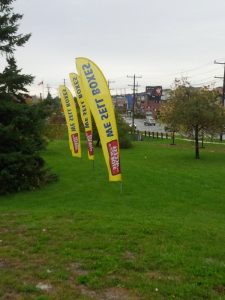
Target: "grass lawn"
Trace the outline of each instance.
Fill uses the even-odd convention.
[[[123,190],[120,194],[120,183],[109,183],[106,169],[100,149],[96,149],[95,169],[87,157],[84,146],[83,159],[75,159],[70,156],[67,140],[53,141],[44,154],[49,166],[59,175],[59,181],[35,192],[25,192],[0,198],[0,299],[36,299],[40,300],[55,299],[113,299],[121,300],[132,299],[225,299],[225,145],[208,145],[200,153],[201,157],[199,161],[195,160],[193,145],[189,142],[180,142],[175,146],[168,145],[169,141],[149,140],[135,143],[134,148],[122,151]]]

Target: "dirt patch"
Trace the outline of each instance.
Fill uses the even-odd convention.
[[[0,260],[0,269],[5,269],[10,267],[9,263],[8,263],[4,260]]]
[[[129,291],[128,290],[124,288],[119,288],[114,287],[104,290],[100,296],[99,300],[136,300],[140,299],[135,296],[131,295]]]
[[[36,288],[40,289],[40,290],[49,292],[52,288],[51,284],[39,282],[36,286]]]
[[[0,259],[0,270],[7,269],[16,269],[18,264],[16,261],[9,261],[5,259]]]
[[[152,272],[148,272],[148,275],[150,279],[156,280],[169,281],[173,281],[178,282],[182,281],[182,280],[181,276],[173,274],[169,275],[171,274],[163,274],[162,272],[156,271],[150,271]]]
[[[68,268],[68,270],[72,272],[73,274],[77,276],[88,275],[89,272],[88,271],[83,269],[81,264],[79,263],[78,263],[74,262],[76,263],[71,263]]]
[[[79,292],[84,296],[86,296],[92,299],[96,299],[100,300],[100,299],[95,291],[88,289],[86,286],[80,285],[78,287]]]
[[[2,296],[1,300],[13,300],[11,299],[16,300],[21,300],[21,297],[18,295],[14,293],[5,293],[3,297]]]
[[[5,227],[1,227],[3,228],[0,228],[0,232],[1,234],[4,233],[8,233],[9,231],[9,229]]]
[[[30,214],[25,212],[23,213],[22,211],[21,213],[15,212],[11,212],[9,213],[0,213],[0,216],[10,216],[8,217],[14,216],[12,217],[19,216],[25,216],[26,214],[26,216]]]
[[[131,295],[129,291],[128,290],[124,288],[120,288],[114,287],[106,289],[102,291],[97,291],[91,290],[87,287],[83,285],[79,285],[77,288],[82,295],[91,298],[89,299],[100,300],[139,300],[141,299],[134,295]]]
[[[130,251],[126,251],[124,254],[124,259],[130,261],[134,261],[136,259],[135,255],[131,252]]]
[[[223,295],[225,294],[225,286],[223,285],[216,285],[218,286],[214,286],[213,289],[213,290],[217,292],[218,294]]]
[[[207,264],[220,265],[218,266],[224,267],[225,266],[225,262],[223,261],[218,260],[214,258],[208,257],[210,258],[206,258],[205,260]]]
[[[176,147],[177,150],[177,148],[180,149],[190,149],[190,147],[192,144],[193,143],[187,144],[176,144],[176,139],[175,141],[175,145],[173,145],[171,144],[169,138],[168,140],[168,144],[161,144],[160,147],[163,148],[169,148],[173,149],[173,147]]]

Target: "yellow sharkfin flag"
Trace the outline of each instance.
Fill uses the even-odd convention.
[[[79,124],[78,120],[76,107],[73,96],[72,95],[69,89],[65,86],[61,85],[60,87],[59,85],[59,92],[63,109],[65,116],[68,130],[68,134],[70,149],[74,157],[81,157],[81,150],[80,135]]]
[[[76,94],[78,104],[80,109],[81,117],[84,126],[86,138],[87,140],[88,153],[88,157],[90,160],[94,160],[94,156],[93,137],[92,122],[91,118],[91,114],[89,106],[86,101],[84,91],[80,77],[76,74],[74,73],[70,73],[69,75],[71,82]]]
[[[80,75],[85,94],[88,103],[92,114],[95,120],[96,125],[98,130],[101,142],[103,152],[108,171],[109,177],[109,181],[121,181],[122,179],[121,173],[119,144],[117,127],[115,117],[114,109],[109,89],[105,78],[103,74],[97,65],[93,62],[86,58],[80,57],[76,59],[76,65],[79,76]]]

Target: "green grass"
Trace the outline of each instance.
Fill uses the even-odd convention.
[[[201,152],[201,160],[195,160],[192,143],[179,141],[176,146],[168,145],[169,141],[150,140],[135,143],[134,148],[122,151],[123,190],[120,194],[120,183],[109,183],[106,169],[100,149],[96,149],[95,169],[84,151],[82,159],[71,158],[66,140],[52,142],[44,155],[49,165],[59,176],[59,181],[40,190],[12,195],[0,198],[0,299],[120,299],[225,299],[225,147],[221,145],[208,145]],[[48,290],[42,290],[36,286],[41,283],[48,285]]]

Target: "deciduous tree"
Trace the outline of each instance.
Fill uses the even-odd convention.
[[[224,107],[221,106],[218,93],[214,90],[208,87],[198,88],[191,87],[187,82],[181,81],[176,84],[175,88],[171,91],[169,100],[160,110],[160,117],[162,121],[170,127],[180,132],[185,132],[194,137],[195,145],[195,155],[196,159],[200,159],[199,148],[199,137],[201,133],[218,133],[224,130],[225,122],[225,114]]]

